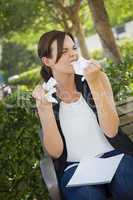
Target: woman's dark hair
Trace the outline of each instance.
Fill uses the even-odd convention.
[[[65,35],[69,35],[75,43],[74,38],[70,33],[61,31],[53,30],[52,31],[44,33],[40,38],[39,40],[38,47],[38,55],[40,58],[41,59],[43,57],[51,58],[51,45],[56,39],[57,43],[57,57],[56,62],[58,61],[62,54],[63,45],[65,37]],[[44,63],[41,69],[40,73],[45,82],[49,81],[48,80],[51,76],[53,77],[52,71],[50,67],[46,66]]]

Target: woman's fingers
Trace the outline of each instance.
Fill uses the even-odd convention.
[[[101,65],[97,63],[97,61],[91,59],[88,65],[84,70],[84,77],[85,75],[86,79],[90,80],[88,81],[91,82],[95,80],[97,80],[98,76],[99,77],[101,69]]]
[[[40,85],[37,85],[33,91],[32,94],[33,98],[38,99],[40,99]]]
[[[47,91],[44,90],[42,86],[43,85],[37,85],[33,91],[32,94],[33,98],[37,99],[36,100],[36,105],[39,106],[43,105],[47,105],[51,106],[52,104],[52,103],[48,101],[45,95],[47,94]]]
[[[38,85],[38,87],[37,85],[33,91],[32,95],[34,98],[42,101],[42,99],[43,99],[45,94],[44,90],[41,85]]]
[[[100,64],[95,60],[94,59],[90,59],[90,64],[93,68],[95,66],[96,69],[100,70],[102,68]]]

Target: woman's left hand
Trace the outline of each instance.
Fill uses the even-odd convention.
[[[102,68],[100,64],[98,64],[98,62],[92,59],[91,58],[90,62],[86,68],[84,68],[84,76],[89,83],[93,83],[92,82],[97,80],[100,76],[102,69]]]

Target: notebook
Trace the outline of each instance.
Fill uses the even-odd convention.
[[[80,162],[73,175],[66,186],[67,187],[79,186],[88,185],[94,185],[101,184],[110,183],[117,169],[124,154],[123,153],[112,157],[104,158],[94,157],[90,158],[86,157],[82,158]]]

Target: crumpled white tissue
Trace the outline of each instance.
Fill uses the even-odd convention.
[[[81,80],[84,81],[85,77],[84,76],[84,70],[88,65],[89,67],[90,62],[91,64],[92,62],[90,59],[88,60],[82,57],[81,57],[76,61],[74,61],[70,64],[72,64],[75,72],[75,74],[82,75],[83,76]],[[100,66],[104,66],[105,65],[106,59],[104,59],[97,61],[95,59],[95,63],[102,65]],[[104,71],[104,67],[102,67],[101,70],[102,71]]]
[[[75,73],[75,74],[82,75],[83,76],[82,78],[82,82],[85,78],[83,75],[84,75],[83,71],[84,73],[84,70],[88,65],[91,61],[86,59],[82,57],[81,56],[78,60],[71,63],[73,66]]]
[[[56,92],[56,88],[54,87],[57,83],[57,81],[52,77],[46,82],[48,83],[44,82],[42,85],[42,86],[45,91],[46,92],[44,96],[49,102],[58,103],[58,102],[53,96],[52,98],[52,94]]]

